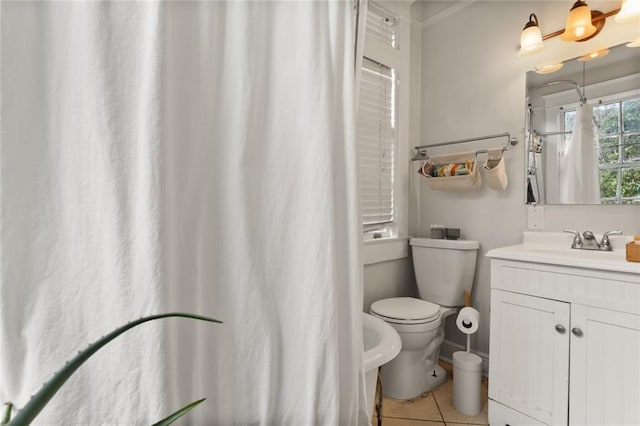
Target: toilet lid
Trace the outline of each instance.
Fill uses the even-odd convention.
[[[424,323],[433,321],[438,319],[440,315],[440,306],[436,304],[423,300],[409,297],[401,297],[399,298],[393,298],[385,299],[374,302],[371,306],[371,312],[387,319],[391,322],[409,324]]]

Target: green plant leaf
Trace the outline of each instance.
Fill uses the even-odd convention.
[[[2,418],[0,421],[0,425],[7,425],[9,422],[11,418],[11,413],[13,406],[12,402],[6,402],[4,411]]]
[[[205,398],[195,401],[180,409],[164,419],[158,422],[153,424],[152,426],[168,426],[181,417],[186,414],[205,400]]]
[[[56,372],[50,380],[46,382],[43,386],[16,415],[9,423],[9,426],[25,426],[30,424],[62,386],[81,365],[96,352],[117,337],[132,328],[143,323],[159,319],[171,317],[180,317],[218,323],[222,322],[208,317],[184,313],[167,313],[143,317],[122,326],[90,345],[65,364],[63,368]]]

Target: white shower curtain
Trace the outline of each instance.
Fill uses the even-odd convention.
[[[174,319],[144,325],[109,344],[74,375],[37,419],[36,424],[148,424],[192,400],[208,398],[188,416],[190,424],[331,425],[367,424],[362,371],[360,230],[357,200],[353,105],[353,20],[350,2],[228,2],[3,2],[1,6],[0,274],[0,401],[11,400],[19,407],[75,351],[126,321],[147,314],[178,310],[208,315],[225,322],[221,325]]]
[[[561,153],[559,161],[558,179],[558,194],[560,203],[595,204],[600,204],[599,167],[599,145],[596,126],[593,120],[593,107],[585,102],[577,108],[572,136]]]

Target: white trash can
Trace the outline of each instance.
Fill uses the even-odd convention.
[[[481,385],[482,361],[480,357],[474,354],[463,351],[458,351],[453,354],[453,405],[456,410],[463,414],[471,416],[478,415],[481,411]]]

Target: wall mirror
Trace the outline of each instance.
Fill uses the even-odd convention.
[[[629,204],[640,205],[640,49],[620,45],[601,52],[602,57],[591,60],[587,56],[566,61],[561,69],[547,74],[532,71],[527,72],[526,138],[527,142],[525,191],[527,204]]]

